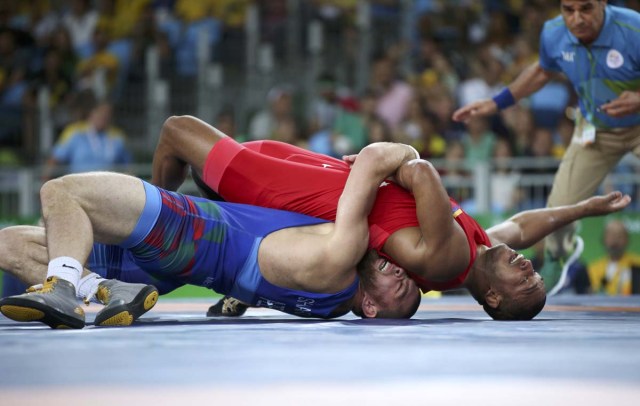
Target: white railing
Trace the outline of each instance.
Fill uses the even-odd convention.
[[[513,209],[525,209],[544,206],[548,191],[550,191],[558,161],[553,159],[514,158],[509,160],[478,165],[463,175],[450,175],[456,169],[464,169],[463,163],[455,164],[442,160],[432,160],[433,164],[443,173],[442,180],[450,195],[464,203],[475,213],[495,213],[495,206],[492,197],[492,183],[497,179],[496,172],[497,163],[501,167],[507,166],[512,172],[517,174],[517,189],[521,204]],[[40,211],[39,194],[44,172],[42,166],[33,168],[0,168],[0,220],[20,218],[30,218],[38,216]],[[639,197],[640,189],[640,159],[629,159],[627,163],[633,168],[633,173],[611,173],[603,183],[607,189],[622,188],[633,193],[634,202],[632,207],[640,211]],[[117,171],[131,174],[146,180],[151,178],[151,164],[138,164],[113,169]],[[189,178],[179,191],[188,194],[199,194],[194,182]],[[64,173],[65,168],[59,168],[58,175]],[[541,175],[534,171],[545,171]]]

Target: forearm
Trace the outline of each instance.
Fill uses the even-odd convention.
[[[580,203],[572,205],[526,211],[515,215],[507,221],[514,224],[519,232],[511,237],[507,242],[513,249],[522,249],[527,248],[533,245],[555,231],[575,221],[595,214],[590,213],[587,206]]]
[[[391,143],[376,143],[363,148],[353,165],[338,203],[337,212],[335,221],[339,244],[348,246],[355,241],[366,240],[368,235],[367,217],[372,209],[380,184],[389,176],[395,173],[399,166],[408,161],[414,160],[416,155],[415,150],[403,144]]]
[[[421,158],[418,153],[413,147],[405,144],[386,142],[377,142],[369,145],[362,150],[360,154],[367,153],[366,159],[370,161],[370,167],[373,169],[370,176],[380,180],[381,181],[388,177],[393,176],[397,171],[401,167],[406,163],[412,160]]]
[[[435,243],[438,237],[434,236],[433,230],[438,230],[437,236],[447,236],[452,232],[453,224],[451,212],[451,206],[448,194],[441,181],[441,179],[437,171],[430,162],[423,160],[416,160],[404,164],[397,172],[396,178],[399,185],[411,192],[415,198],[418,221],[423,236],[430,235],[430,241]]]
[[[527,67],[508,87],[516,101],[526,97],[534,93],[543,87],[551,78],[550,74],[540,67],[539,63],[535,62]]]
[[[367,218],[374,204],[377,192],[384,179],[393,174],[402,163],[415,158],[415,151],[403,144],[383,143],[376,143],[363,148],[358,155],[348,177],[343,191],[339,199],[337,210],[334,230],[328,242],[326,252],[331,253],[333,263],[343,265],[335,268],[351,273],[353,268],[364,254],[368,244],[369,235]]]

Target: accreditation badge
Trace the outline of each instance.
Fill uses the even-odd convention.
[[[590,121],[583,117],[580,109],[575,109],[575,119],[574,130],[573,134],[572,141],[581,144],[582,146],[586,146],[594,143],[596,136],[596,128]]]

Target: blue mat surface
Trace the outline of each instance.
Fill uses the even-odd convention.
[[[17,323],[0,316],[0,404],[136,404],[152,396],[158,399],[152,404],[206,404],[228,399],[233,406],[247,404],[346,404],[366,400],[365,404],[395,404],[398,400],[435,404],[501,404],[501,399],[510,404],[591,404],[640,405],[640,297],[612,298],[589,296],[562,296],[551,298],[545,310],[534,320],[526,322],[493,322],[469,296],[455,296],[424,300],[417,315],[411,320],[361,320],[350,316],[330,321],[300,319],[269,310],[251,309],[241,318],[207,318],[203,316],[212,301],[162,300],[133,326],[124,328],[104,328],[88,325],[85,329],[56,331],[38,323]],[[91,323],[99,307],[92,305],[87,312]]]

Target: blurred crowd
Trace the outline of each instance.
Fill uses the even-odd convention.
[[[57,143],[70,143],[69,131],[80,128],[85,139],[98,132],[89,119],[93,110],[106,102],[117,112],[125,90],[145,80],[145,52],[152,44],[159,51],[160,75],[170,81],[172,90],[191,86],[188,79],[196,74],[197,31],[208,30],[212,59],[230,70],[246,69],[245,55],[247,14],[251,5],[257,5],[261,41],[272,44],[276,66],[286,63],[286,47],[290,6],[295,3],[300,23],[300,37],[306,39],[309,22],[320,21],[323,30],[322,69],[315,81],[313,94],[303,93],[301,84],[294,79],[274,84],[259,109],[243,115],[237,103],[222,108],[213,124],[240,140],[273,138],[334,156],[355,152],[372,141],[396,141],[412,144],[425,159],[446,159],[445,175],[465,177],[480,163],[493,159],[521,157],[559,159],[572,135],[572,107],[576,104],[573,91],[562,76],[527,100],[491,119],[476,118],[466,125],[452,122],[451,114],[457,107],[495,94],[537,57],[538,39],[543,22],[559,13],[559,0],[415,0],[409,13],[403,12],[401,0],[370,0],[372,50],[365,89],[357,89],[360,24],[358,0],[314,0],[294,2],[286,0],[42,0],[20,1],[0,0],[0,163],[40,164],[37,153],[36,109],[39,90],[45,88]],[[545,205],[547,189],[540,191],[537,198],[523,201],[522,194],[514,191],[522,172],[506,165],[498,167],[493,184],[493,203],[498,212]],[[49,157],[49,163],[73,164],[73,154],[56,144]],[[640,0],[610,1],[610,3],[640,10]],[[119,146],[116,162],[131,162],[131,152]],[[125,139],[122,131],[104,129],[105,140]],[[545,166],[528,172],[553,175],[555,168]],[[633,167],[623,162],[616,171],[631,172]],[[183,106],[170,112],[196,114]],[[464,201],[466,196],[459,189],[456,197]]]

